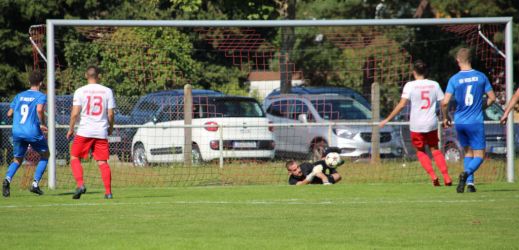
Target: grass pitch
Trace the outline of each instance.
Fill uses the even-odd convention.
[[[300,187],[280,185],[262,186],[142,188],[115,188],[113,200],[104,200],[102,189],[91,189],[79,200],[71,200],[71,190],[47,190],[45,195],[38,197],[25,190],[13,189],[11,198],[0,198],[0,245],[4,249],[202,249],[376,249],[384,248],[401,249],[517,249],[519,240],[519,184],[498,183],[478,185],[478,193],[457,194],[454,187],[433,187],[429,184],[354,184],[343,183],[331,186],[308,186]]]

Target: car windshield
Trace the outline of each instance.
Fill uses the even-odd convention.
[[[312,100],[312,104],[319,114],[324,120],[360,120],[371,119],[371,112],[363,105],[356,101],[350,100],[342,100]]]
[[[217,99],[212,102],[204,103],[202,102],[194,106],[194,118],[221,117],[265,117],[265,115],[259,104],[256,101],[244,99]]]
[[[494,103],[492,105],[485,109],[485,120],[494,121],[499,121],[502,116],[504,113],[504,112],[501,107]]]

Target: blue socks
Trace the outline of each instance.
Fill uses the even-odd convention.
[[[464,172],[470,173],[469,172],[469,166],[470,164],[474,158],[472,157],[465,157],[464,160],[463,164],[464,166]],[[474,178],[473,174],[469,174],[468,178],[467,179],[466,183],[474,183]]]
[[[40,159],[40,161],[39,161],[34,174],[34,180],[37,182],[39,182],[41,179],[46,169],[48,161],[48,159]]]
[[[13,162],[9,165],[9,166],[7,171],[5,179],[7,179],[10,183],[12,179],[20,166],[20,164]]]
[[[469,177],[472,177],[470,182],[468,177],[467,182],[468,183],[472,183],[473,185],[473,174],[476,172],[483,162],[483,158],[475,157],[474,157],[467,166],[467,169],[465,170],[469,175]]]
[[[38,163],[34,175],[34,180],[37,184],[40,181],[46,169],[48,163],[48,159],[41,159]],[[5,179],[7,179],[10,183],[17,171],[20,166],[20,164],[13,162],[9,165],[6,175]]]

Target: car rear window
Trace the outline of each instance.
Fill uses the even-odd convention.
[[[241,99],[227,99],[210,99],[206,102],[202,101],[194,105],[194,112],[193,117],[196,118],[223,117],[265,117],[263,110],[257,102],[253,100]]]
[[[311,100],[312,104],[317,111],[320,116],[325,120],[362,120],[371,119],[371,112],[363,105],[356,101],[350,100]]]

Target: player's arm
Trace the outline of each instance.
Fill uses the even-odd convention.
[[[509,113],[510,113],[515,105],[519,100],[519,90],[518,88],[510,101],[505,108],[504,114],[503,115],[500,120],[501,123],[504,124],[505,124],[508,118]]]
[[[108,133],[108,135],[111,135],[113,131],[114,121],[114,110],[112,109],[108,109],[107,115],[109,124]]]
[[[452,94],[450,93],[445,93],[444,97],[441,103],[441,109],[443,120],[443,124],[444,128],[450,127],[452,124],[451,119],[448,112],[448,108],[450,100],[452,96]]]
[[[38,104],[37,107],[37,115],[39,119],[40,123],[40,128],[42,131],[42,132],[46,133],[48,130],[45,124],[47,123],[45,121],[44,106],[45,108],[44,104]]]
[[[382,128],[390,121],[399,113],[404,109],[408,102],[408,99],[406,98],[401,98],[400,102],[396,105],[392,112],[391,112],[387,118],[380,122],[379,127]]]
[[[496,97],[494,92],[495,91],[491,90],[486,93],[487,95],[487,101],[486,101],[484,109],[485,109],[490,106],[496,101]]]
[[[81,106],[75,105],[73,105],[71,114],[70,119],[69,125],[69,129],[66,136],[68,140],[74,133],[75,125],[77,120],[79,117],[81,110]]]
[[[11,117],[13,115],[14,111],[12,108],[10,108],[7,113],[7,117]]]

